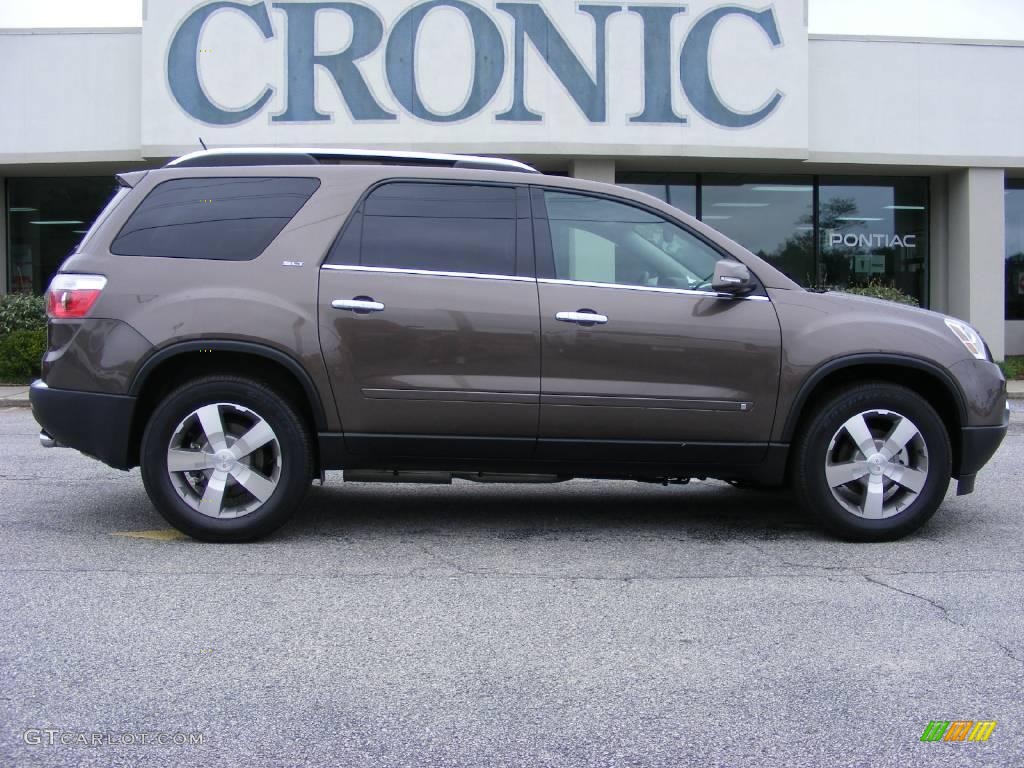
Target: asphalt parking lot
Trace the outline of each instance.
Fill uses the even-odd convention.
[[[299,518],[269,541],[235,546],[119,535],[168,529],[147,501],[138,472],[119,473],[68,450],[43,450],[28,409],[0,409],[0,618],[0,765],[351,766],[1011,766],[1024,764],[1024,414],[1016,413],[1009,437],[968,498],[951,495],[932,523],[918,535],[895,544],[855,545],[829,540],[796,511],[787,495],[740,491],[713,481],[680,488],[583,481],[551,486],[344,486],[331,474],[326,487],[313,489]],[[930,720],[998,720],[989,742],[923,743],[918,740]],[[202,745],[48,744],[43,728],[125,742],[124,734],[202,734]]]

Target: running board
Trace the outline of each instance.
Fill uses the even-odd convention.
[[[547,474],[452,472],[401,470],[352,469],[343,471],[343,482],[449,484],[451,484],[453,478],[484,483],[554,483],[572,479],[567,476]]]
[[[379,470],[368,469],[343,470],[343,482],[381,483],[413,483],[436,484],[451,484],[452,474],[447,472]]]

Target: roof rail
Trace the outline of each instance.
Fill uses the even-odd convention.
[[[395,165],[428,166],[539,173],[535,168],[514,160],[471,155],[354,149],[336,149],[247,147],[235,148],[209,149],[190,153],[169,162],[165,167],[201,167],[269,165],[352,164],[362,163]]]

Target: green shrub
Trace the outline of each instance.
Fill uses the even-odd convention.
[[[1007,356],[1004,361],[999,364],[1003,371],[1005,376],[1008,380],[1019,379],[1024,379],[1024,356]]]
[[[877,280],[873,280],[865,284],[848,286],[837,290],[847,293],[877,298],[913,306],[919,306],[917,299],[901,291],[892,284],[887,284]]]
[[[11,383],[26,383],[40,375],[40,364],[47,345],[46,329],[40,330],[17,330],[0,336],[0,381]]]
[[[0,296],[0,336],[17,331],[28,330],[40,330],[45,329],[46,322],[45,303],[42,297],[26,293],[14,293]]]

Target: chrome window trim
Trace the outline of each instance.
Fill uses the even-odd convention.
[[[405,268],[376,267],[370,266],[323,264],[320,269],[343,271],[353,271],[377,273],[390,273],[450,277],[511,281],[520,282],[537,282],[533,277],[510,275],[499,275],[483,273],[455,272]]]
[[[481,273],[457,272],[404,268],[380,267],[352,265],[322,264],[321,269],[340,271],[355,271],[360,272],[404,274],[524,282],[534,282],[545,284],[619,289],[660,293],[680,294],[705,298],[717,298],[734,300],[771,301],[767,296],[736,296],[726,293],[659,287],[546,278],[535,278],[526,276],[500,275]]]
[[[565,279],[539,278],[537,282],[543,284],[547,284],[619,289],[688,295],[706,298],[720,298],[734,300],[771,301],[767,296],[736,296],[731,294],[708,291],[659,287],[571,280]]]

